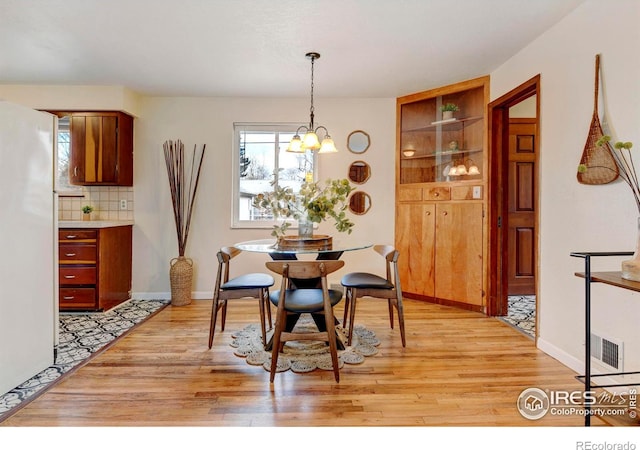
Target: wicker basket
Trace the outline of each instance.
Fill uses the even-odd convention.
[[[183,306],[191,303],[191,295],[193,272],[193,261],[189,258],[185,258],[183,255],[177,258],[173,258],[170,262],[171,305],[175,306]]]

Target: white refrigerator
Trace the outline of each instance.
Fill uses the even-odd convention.
[[[0,100],[0,395],[4,394],[53,364],[58,327],[57,210],[57,199],[54,184],[55,141],[57,120],[53,115]]]

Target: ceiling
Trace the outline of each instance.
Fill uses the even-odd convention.
[[[317,97],[394,97],[488,74],[586,0],[0,0],[0,84],[77,85],[119,85],[147,95],[171,96],[298,97],[309,95],[311,62],[303,56],[310,51],[320,52],[321,58],[315,62],[315,93]]]

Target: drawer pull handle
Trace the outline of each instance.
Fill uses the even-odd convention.
[[[72,300],[76,297],[72,296],[64,296],[63,299],[66,300]]]
[[[76,253],[66,253],[65,256],[70,257],[76,256]]]
[[[65,275],[64,278],[67,279],[74,279],[77,277],[74,275]]]
[[[76,235],[68,235],[67,234],[66,239],[74,239],[78,236]]]

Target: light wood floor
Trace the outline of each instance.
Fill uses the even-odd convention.
[[[257,306],[253,301],[243,300],[230,305],[225,333],[217,332],[212,350],[206,348],[211,301],[198,300],[187,306],[169,306],[0,424],[4,426],[391,426],[582,426],[583,418],[576,416],[546,416],[538,421],[525,420],[517,411],[516,400],[523,389],[531,387],[569,390],[582,389],[571,370],[535,348],[533,341],[497,319],[472,312],[406,299],[407,348],[402,348],[398,330],[389,329],[386,304],[373,300],[360,302],[356,320],[375,332],[381,342],[378,354],[367,358],[362,365],[344,365],[339,384],[335,383],[332,372],[316,371],[306,374],[280,373],[272,386],[264,368],[247,365],[243,359],[234,355],[230,343],[230,331],[242,328],[257,318]],[[343,317],[339,307],[337,317]]]

